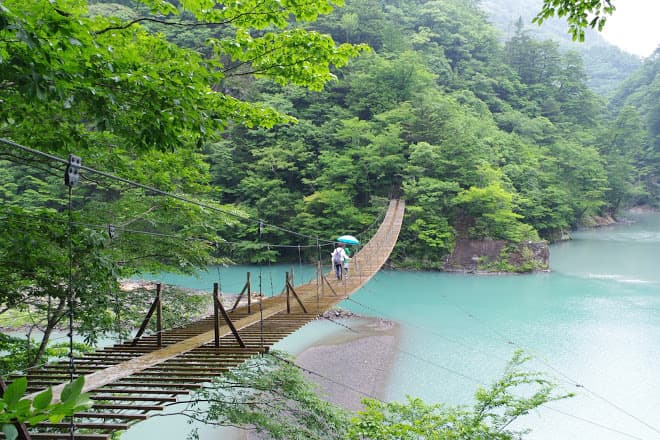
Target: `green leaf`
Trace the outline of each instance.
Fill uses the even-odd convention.
[[[61,394],[61,399],[64,404],[70,401],[75,401],[79,396],[82,390],[84,383],[84,377],[80,376],[73,381],[65,385]]]
[[[18,432],[15,426],[11,424],[4,424],[2,428],[2,432],[3,432],[6,439],[9,440],[14,440],[19,437],[18,436]]]
[[[25,422],[32,426],[33,426],[48,419],[50,415],[46,414],[40,414],[32,416],[26,419]]]
[[[48,407],[51,402],[52,398],[52,389],[50,386],[49,388],[35,397],[33,403],[33,407],[38,410],[42,410]]]
[[[64,419],[65,415],[63,414],[52,414],[48,419],[50,423],[57,423]]]
[[[18,403],[13,410],[15,412],[18,419],[21,420],[30,415],[31,411],[32,402],[28,399],[21,399]]]
[[[27,380],[24,376],[12,382],[6,389],[3,395],[3,398],[6,404],[8,409],[13,409],[18,404],[19,400],[23,395],[27,389]]]
[[[93,405],[93,402],[90,397],[88,393],[84,393],[79,396],[76,400],[73,410],[76,412],[85,410],[89,408]]]

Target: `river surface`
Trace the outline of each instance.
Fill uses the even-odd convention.
[[[481,276],[427,272],[382,271],[342,306],[361,314],[378,316],[397,321],[401,327],[401,343],[386,392],[386,400],[402,400],[407,395],[418,396],[429,402],[470,405],[476,387],[490,384],[499,377],[515,350],[522,349],[534,356],[525,369],[545,372],[559,384],[559,391],[576,393],[575,397],[549,404],[522,419],[514,428],[530,428],[529,440],[579,439],[583,440],[660,439],[660,214],[647,214],[636,217],[636,223],[575,232],[571,240],[551,247],[551,272],[531,275]],[[264,294],[279,293],[287,266],[237,267],[214,269],[198,278],[174,277],[159,279],[163,282],[204,289],[219,281],[224,292],[238,293],[245,281],[245,271],[252,270],[253,290],[259,290],[259,281]],[[326,321],[319,321],[305,327],[277,346],[296,354],[328,334],[347,330]],[[150,427],[148,422],[133,427],[122,439],[145,438]],[[298,281],[312,277],[312,267],[294,266]],[[161,428],[163,440],[183,438],[181,434],[168,434]],[[210,431],[200,438],[219,438]],[[160,425],[168,418],[157,418]]]

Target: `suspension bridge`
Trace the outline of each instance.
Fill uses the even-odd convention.
[[[324,273],[319,261],[315,279],[305,284],[295,285],[288,273],[283,291],[279,296],[251,298],[248,283],[232,308],[226,310],[218,298],[218,285],[214,286],[214,315],[185,326],[142,337],[145,327],[153,312],[159,317],[159,293],[135,339],[80,356],[74,360],[75,376],[85,375],[84,391],[88,392],[95,403],[87,412],[75,414],[73,422],[50,423],[45,422],[32,427],[20,426],[19,435],[26,439],[52,439],[107,440],[117,431],[127,430],[131,425],[147,418],[177,401],[178,397],[189,394],[225,371],[242,363],[252,356],[265,352],[275,343],[297,330],[357,291],[373,277],[387,261],[398,239],[406,204],[401,200],[392,200],[380,226],[370,241],[355,254],[351,261],[351,276],[342,280],[336,280],[332,272]],[[65,384],[69,382],[71,376],[70,361],[63,361],[32,370],[27,373],[28,389],[32,396],[48,387],[52,387],[54,399],[58,399]],[[247,303],[238,306],[240,298],[247,292]]]

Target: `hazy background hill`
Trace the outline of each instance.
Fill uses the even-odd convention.
[[[588,77],[588,84],[598,95],[609,97],[613,95],[621,84],[642,65],[642,60],[636,55],[628,53],[609,43],[596,31],[589,29],[586,33],[585,41],[581,43],[573,41],[567,31],[568,27],[564,21],[559,19],[548,20],[539,26],[531,22],[536,13],[541,10],[541,0],[481,0],[480,6],[487,14],[492,24],[502,32],[501,37],[503,41],[509,39],[514,35],[516,23],[520,18],[532,37],[539,40],[551,39],[558,42],[562,51],[574,50],[581,54]]]

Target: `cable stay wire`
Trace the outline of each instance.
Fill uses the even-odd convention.
[[[438,337],[448,342],[489,358],[490,359],[495,358],[506,363],[510,360],[496,354],[486,352],[466,343],[453,339],[437,331],[412,322],[408,323],[405,325],[422,330],[427,333]],[[358,301],[351,297],[347,297],[346,300],[355,304],[370,312],[375,314],[375,316],[385,319],[392,319],[385,313],[363,303]],[[366,291],[370,288],[363,287]]]
[[[377,401],[383,404],[387,404],[387,402],[379,398],[336,379],[328,377],[327,375],[300,365],[288,359],[279,356],[271,352],[267,352],[263,355],[269,355],[308,374],[313,375],[343,388],[354,393]],[[647,440],[637,436],[582,417],[573,415],[571,414],[543,404],[542,407],[560,414],[594,426],[635,440]]]
[[[543,409],[544,408],[562,415],[568,417],[587,423],[605,430],[619,434],[623,436],[637,440],[645,440],[644,438],[622,431],[582,417],[574,415],[564,411],[551,407],[547,405],[542,405]]]
[[[265,222],[261,219],[257,219],[243,215],[236,211],[231,211],[177,194],[161,190],[155,187],[126,179],[115,175],[80,164],[80,169],[134,187],[139,188],[167,197],[195,205],[199,207],[231,216],[240,220],[251,222],[258,225],[262,228],[269,227],[282,232],[307,239],[315,243],[318,240],[324,243],[324,246],[330,246],[334,244],[334,240],[319,239],[318,235],[311,235],[292,230],[281,226]],[[0,137],[0,142],[13,147],[17,148],[26,152],[68,165],[69,161],[63,158],[21,145],[12,141]],[[377,217],[372,224],[358,234],[363,234],[374,227],[387,210],[387,205]],[[288,247],[297,248],[297,245],[273,245],[273,247]],[[315,247],[316,244],[303,246],[306,247]],[[81,178],[86,178],[81,173]]]
[[[474,320],[494,334],[507,345],[512,345],[531,354],[545,366],[557,374],[568,384],[577,388],[582,388],[594,397],[609,405],[618,411],[655,432],[660,434],[660,430],[622,407],[603,396],[580,383],[549,363],[544,357],[539,355],[536,351],[523,346],[508,338],[495,329],[482,322],[470,312],[451,302],[446,295],[440,295],[443,299],[471,319]],[[433,330],[414,323],[407,323],[407,325],[421,329],[427,332],[438,336],[448,341],[485,355],[490,355],[467,345],[451,339]],[[376,314],[376,316],[386,319],[386,314],[372,307],[362,303],[351,297],[346,297],[345,299]],[[504,361],[508,361],[499,356],[495,356]],[[372,290],[367,287],[366,290]]]
[[[538,354],[536,351],[523,346],[507,337],[496,329],[484,323],[473,314],[467,311],[455,304],[445,295],[440,295],[448,303],[463,313],[469,318],[478,323],[497,336],[508,345],[512,345],[519,349],[525,350],[533,355],[545,366],[560,376],[566,382],[578,388],[583,389],[596,398],[607,404],[613,408],[655,432],[660,434],[660,429],[654,426],[617,404],[591,389],[554,366],[543,356]]]
[[[262,219],[257,219],[240,214],[238,211],[231,211],[180,195],[162,190],[152,186],[139,183],[102,171],[80,164],[79,169],[136,187],[164,196],[194,205],[212,211],[220,213],[245,221],[254,223],[262,227],[269,227],[282,232],[311,240],[316,240],[316,236],[309,235],[295,231],[276,225],[264,222]],[[51,154],[27,147],[0,137],[0,142],[27,152],[53,160],[68,165],[69,161]],[[329,240],[322,240],[327,243],[332,243],[335,241]]]
[[[417,355],[408,351],[396,348],[396,351],[405,355],[434,367],[450,373],[468,380],[482,387],[486,387],[482,381],[452,369],[446,367]],[[642,438],[591,420],[562,411],[548,406],[544,404],[542,407],[549,409],[558,413],[592,425],[631,438],[638,440],[646,440]],[[360,334],[360,332],[347,325],[324,316],[325,319],[356,334]],[[381,345],[390,348],[390,346],[372,338],[372,342],[376,342]]]
[[[72,225],[84,227],[105,232],[111,227],[115,233],[122,232],[126,234],[137,234],[165,238],[170,238],[183,241],[199,241],[213,246],[222,245],[232,245],[257,244],[265,249],[268,244],[272,248],[297,249],[307,249],[316,248],[317,244],[303,245],[290,245],[270,243],[265,241],[257,243],[248,240],[240,241],[232,241],[224,239],[214,240],[202,237],[184,236],[177,234],[170,234],[145,230],[141,230],[124,227],[110,223],[104,224],[98,224],[75,221],[72,221]],[[12,215],[18,215],[26,218],[37,219],[42,221],[55,222],[63,224],[68,224],[68,220],[26,213],[18,213],[6,211],[1,214]],[[331,242],[320,245],[322,247],[331,247],[335,244]],[[22,224],[29,225],[33,224],[25,220]],[[6,220],[10,217],[0,217],[0,221]]]
[[[279,356],[269,351],[264,353],[265,355],[269,355],[306,373],[316,376],[334,384],[335,384],[355,393],[378,401],[382,403],[387,403],[376,397],[366,392],[358,389],[352,386],[335,379],[328,377],[328,376],[295,363],[295,362],[285,358]]]
[[[480,386],[484,386],[482,381],[458,371],[442,365],[411,352],[397,347],[393,347],[377,340],[375,342],[384,347],[390,348],[394,348],[394,350],[420,362],[427,364],[459,377],[463,378]],[[360,332],[349,326],[343,323],[336,321],[329,317],[323,315],[323,318],[356,334],[360,334]]]

